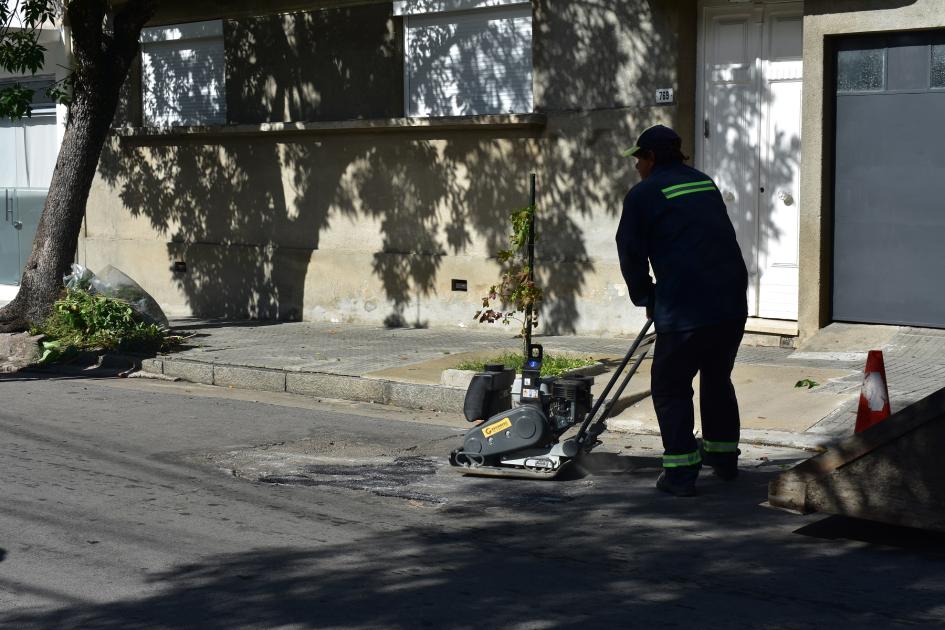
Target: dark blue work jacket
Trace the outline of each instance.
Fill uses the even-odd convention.
[[[747,317],[747,270],[725,205],[718,189],[707,175],[682,163],[672,165],[655,167],[650,176],[633,187],[626,196],[616,238],[621,270],[628,287],[633,305],[652,306],[656,332],[680,332]],[[648,262],[652,264],[656,282],[651,278]]]

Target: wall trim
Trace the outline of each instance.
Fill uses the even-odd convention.
[[[255,125],[157,127],[125,127],[114,129],[115,133],[122,139],[143,138],[204,138],[241,137],[306,134],[321,135],[347,133],[384,133],[412,131],[444,131],[463,130],[467,131],[504,129],[543,130],[548,118],[543,114],[502,114],[493,115],[425,118],[420,117],[296,123],[267,123]]]

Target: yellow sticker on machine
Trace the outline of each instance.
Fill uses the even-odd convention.
[[[512,424],[511,419],[507,417],[502,420],[494,424],[485,427],[482,431],[485,437],[490,437],[506,429],[511,428]]]

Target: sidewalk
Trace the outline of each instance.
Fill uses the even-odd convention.
[[[144,372],[224,387],[283,392],[318,397],[382,403],[409,408],[461,413],[465,389],[441,385],[441,373],[464,359],[519,351],[522,341],[501,330],[383,328],[357,324],[254,322],[233,322],[181,319],[173,321],[174,328],[195,334],[183,350],[143,362]],[[773,347],[742,347],[732,376],[740,399],[744,442],[815,449],[824,447],[852,433],[866,351],[877,347],[884,350],[893,412],[945,386],[945,331],[891,327],[870,327],[833,324],[798,351]],[[543,344],[547,353],[570,353],[591,357],[603,363],[606,371],[596,376],[595,393],[607,383],[612,366],[624,355],[633,339],[578,336],[536,336],[535,341]],[[649,363],[647,359],[624,394],[617,413],[608,423],[611,432],[659,433],[649,396]],[[807,378],[819,384],[813,389],[796,388],[794,383]]]

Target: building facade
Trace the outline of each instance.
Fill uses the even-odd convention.
[[[630,307],[613,243],[623,195],[633,180],[632,163],[619,155],[644,127],[659,121],[674,125],[691,139],[696,5],[685,2],[522,2],[506,0],[455,0],[440,2],[284,3],[284,11],[263,14],[234,5],[223,19],[190,11],[164,13],[142,34],[142,67],[130,81],[128,105],[105,155],[90,198],[79,256],[93,270],[112,263],[138,279],[171,314],[473,326],[473,314],[500,273],[495,254],[507,246],[510,212],[528,204],[528,174],[538,174],[538,271],[547,296],[543,322],[548,331],[634,331],[643,315]],[[675,88],[673,100],[657,105],[657,89]]]
[[[835,320],[945,327],[945,298],[931,288],[944,260],[936,243],[945,228],[942,100],[945,96],[945,15],[939,0],[846,0],[842,2],[622,1],[415,0],[402,2],[334,2],[228,3],[225,15],[167,3],[142,36],[142,56],[91,194],[78,257],[93,270],[112,263],[138,280],[171,314],[474,327],[473,314],[500,273],[495,254],[507,245],[509,212],[528,203],[528,174],[538,174],[538,276],[547,293],[541,321],[544,332],[631,333],[642,324],[643,313],[629,305],[613,242],[623,195],[636,180],[631,161],[619,156],[643,128],[659,122],[677,128],[694,163],[716,179],[728,206],[750,273],[750,329],[789,343]]]

